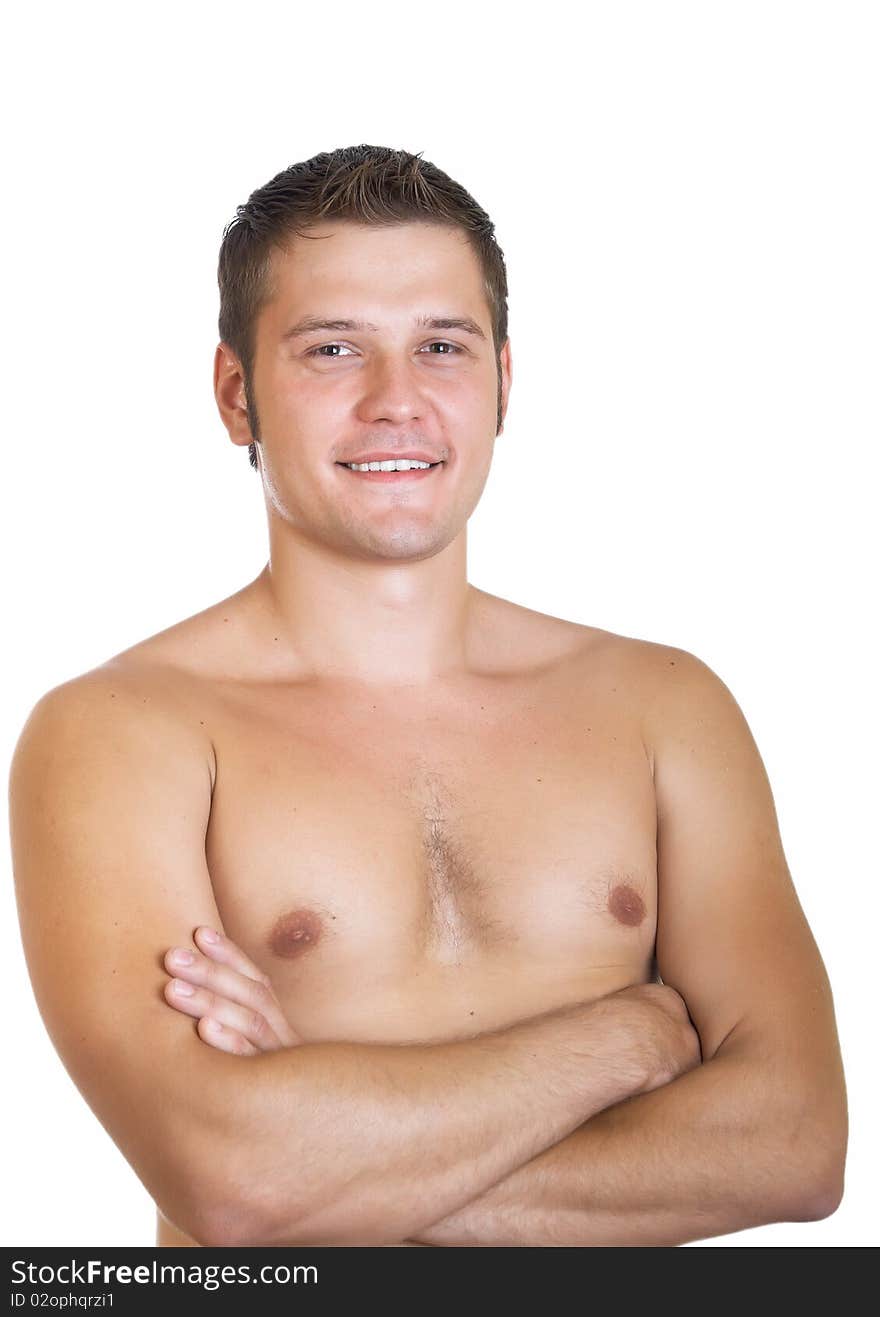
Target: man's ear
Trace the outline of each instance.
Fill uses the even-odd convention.
[[[214,360],[214,392],[219,412],[232,442],[238,446],[247,446],[254,441],[248,420],[243,368],[235,354],[227,344],[221,342],[217,347]]]
[[[498,434],[502,432],[507,409],[510,389],[512,382],[512,361],[509,337],[505,343],[499,355],[500,377],[500,414],[501,420],[499,425]]]

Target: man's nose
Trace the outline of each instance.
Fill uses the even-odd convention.
[[[359,406],[359,418],[367,422],[383,419],[398,422],[404,422],[420,417],[424,405],[417,376],[418,364],[396,355],[384,354],[374,361],[363,376],[364,389]]]

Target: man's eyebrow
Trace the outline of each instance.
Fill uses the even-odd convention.
[[[324,331],[331,332],[369,331],[378,332],[378,326],[369,322],[350,319],[331,319],[308,315],[283,332],[282,341],[288,341],[307,334]],[[424,315],[415,319],[415,326],[438,330],[456,330],[473,335],[485,341],[487,337],[476,321],[469,317],[434,316]]]

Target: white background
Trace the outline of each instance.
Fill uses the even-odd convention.
[[[712,1240],[710,1246],[847,1245],[877,1243],[876,1007],[877,857],[876,484],[871,472],[878,441],[878,9],[871,3],[546,3],[519,16],[499,4],[238,4],[21,6],[6,24],[2,220],[5,473],[2,515],[5,623],[2,750],[6,764],[30,707],[47,689],[235,591],[260,572],[268,552],[259,480],[220,424],[210,385],[217,317],[216,260],[223,227],[250,192],[288,165],[323,150],[365,142],[420,152],[468,188],[493,217],[508,264],[514,384],[486,493],[469,526],[469,577],[476,585],[541,611],[692,650],[724,678],[745,712],[771,777],[789,865],[832,981],[848,1081],[851,1130],[845,1201],[830,1219],[774,1225]],[[35,1007],[20,945],[8,857],[4,856],[2,957],[8,1064],[2,1099],[4,1181],[0,1243],[20,1245],[152,1244],[153,1204],[62,1068]]]

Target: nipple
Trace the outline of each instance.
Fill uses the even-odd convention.
[[[630,926],[638,926],[644,919],[646,912],[646,907],[640,895],[628,884],[618,884],[612,890],[608,899],[608,908],[611,914],[622,924]]]
[[[284,913],[275,922],[268,939],[269,948],[274,955],[284,959],[295,959],[316,945],[320,939],[322,931],[322,921],[314,911],[307,909],[299,909]]]

